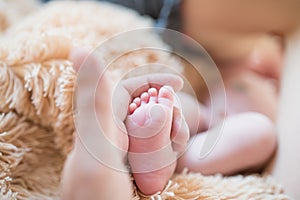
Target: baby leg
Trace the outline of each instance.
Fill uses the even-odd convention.
[[[190,95],[186,93],[182,92],[177,92],[179,93],[176,93],[180,101],[181,105],[177,106],[182,108],[182,112],[184,116],[185,120],[188,125],[189,129],[191,135],[194,135],[200,132],[206,131],[208,127],[208,123],[209,119],[207,109],[200,103],[199,103],[197,99]]]
[[[230,116],[225,118],[224,122],[208,130],[207,132],[201,133],[195,136],[190,140],[190,144],[183,156],[179,159],[177,170],[181,170],[185,167],[192,171],[200,172],[206,175],[220,173],[227,175],[239,172],[246,169],[250,169],[256,167],[262,167],[275,151],[276,145],[276,137],[275,128],[272,122],[265,116],[259,113],[248,112]],[[202,148],[206,142],[212,142],[205,139],[208,134],[220,134],[217,140],[213,141],[212,149],[207,156],[202,157]]]
[[[128,159],[131,166],[135,181],[140,190],[145,194],[153,194],[164,189],[167,182],[175,170],[177,155],[175,151],[176,147],[183,146],[187,143],[188,137],[188,129],[184,122],[181,125],[181,116],[174,107],[174,92],[170,87],[164,86],[158,90],[154,88],[150,88],[148,92],[144,92],[141,96],[134,99],[129,107],[129,114],[126,120],[126,124],[129,136],[129,148]],[[175,144],[171,143],[173,139]]]

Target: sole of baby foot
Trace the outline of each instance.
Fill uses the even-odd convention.
[[[129,148],[128,157],[136,184],[142,193],[149,195],[163,190],[169,179],[175,170],[176,162],[176,154],[172,148],[171,133],[173,118],[174,92],[171,87],[165,86],[158,90],[154,88],[150,88],[147,92],[142,93],[139,97],[135,98],[129,106],[129,114],[125,122],[129,136]]]

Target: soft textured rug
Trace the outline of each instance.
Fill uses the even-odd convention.
[[[32,3],[32,7],[27,4],[26,11],[22,10],[21,2],[13,1],[3,1],[0,11],[0,160],[0,199],[59,199],[59,187],[61,174],[65,159],[72,146],[72,137],[74,130],[72,114],[72,103],[73,87],[76,77],[72,64],[68,59],[71,47],[78,46],[95,47],[117,33],[133,29],[152,26],[152,21],[147,18],[143,18],[133,11],[111,4],[91,2],[53,2],[43,6]],[[152,197],[144,197],[135,190],[133,199],[275,199],[290,199],[284,193],[282,188],[270,177],[257,175],[224,177],[219,175],[213,176],[204,176],[200,174],[183,172],[174,176],[164,191]],[[167,52],[160,52],[148,50],[141,50],[125,55],[112,64],[111,75],[114,79],[124,71],[128,70],[134,66],[157,62],[166,64],[180,70],[182,63]],[[133,46],[143,47],[152,44],[166,48],[165,44],[153,33],[149,33],[146,40],[137,38],[131,42]],[[104,61],[128,48],[119,44],[110,44],[103,51]],[[18,9],[25,11],[19,13]],[[19,15],[14,15],[15,11]]]

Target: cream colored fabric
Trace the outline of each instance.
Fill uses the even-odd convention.
[[[20,17],[12,26],[6,25],[0,38],[0,189],[0,199],[59,199],[60,178],[65,158],[72,146],[72,136],[74,129],[72,114],[72,98],[76,77],[72,64],[68,59],[71,47],[78,46],[96,47],[104,41],[117,33],[133,29],[152,26],[152,21],[147,18],[141,18],[135,12],[116,6],[104,3],[88,2],[61,2],[57,1],[45,6],[37,6],[31,14],[25,18]],[[219,176],[212,176],[206,177],[199,174],[191,174],[183,173],[174,177],[164,192],[152,198],[173,199],[250,199],[289,199],[283,193],[282,188],[269,177],[265,178],[254,176],[244,177],[240,176],[224,178]],[[181,62],[166,52],[161,52],[150,50],[141,50],[125,55],[112,64],[110,74],[114,80],[135,66],[156,62],[174,67],[177,71],[181,71]],[[130,43],[135,47],[143,47],[149,44],[155,44],[164,48],[168,48],[155,34],[149,33],[142,38],[136,38]],[[129,48],[120,44],[110,44],[102,49],[104,65],[108,62],[110,58]],[[14,6],[1,13],[7,20],[10,12],[15,12]],[[145,199],[136,193],[134,199]]]
[[[15,23],[16,23],[22,18],[34,10],[38,8],[39,5],[36,0],[26,0],[25,4],[24,1],[18,0],[1,0],[0,3],[0,34]]]

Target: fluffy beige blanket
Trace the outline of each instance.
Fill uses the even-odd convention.
[[[105,3],[87,2],[54,2],[45,6],[34,5],[29,15],[22,11],[25,7],[17,3],[11,6],[13,1],[2,1],[0,5],[0,27],[2,32],[0,39],[0,199],[59,199],[59,188],[61,174],[65,159],[72,146],[72,136],[74,129],[72,114],[72,103],[73,87],[76,77],[72,64],[68,59],[70,49],[75,46],[90,46],[95,47],[105,40],[118,33],[131,29],[152,26],[151,19],[142,18],[132,11]],[[283,192],[282,188],[270,177],[252,176],[243,176],[223,177],[218,175],[214,176],[202,176],[201,174],[185,172],[174,176],[164,191],[151,199],[273,199],[290,199]],[[142,50],[131,54],[126,55],[114,63],[113,66],[125,66],[121,69],[112,67],[111,75],[116,78],[122,71],[141,64],[157,62],[171,65],[180,69],[181,62],[167,53],[159,53],[148,50]],[[151,44],[165,46],[161,40],[154,34],[149,34],[146,41],[136,38],[132,45],[142,47]],[[127,47],[112,45],[106,47],[104,51],[104,60],[121,52]],[[150,199],[139,195],[134,188],[133,199]]]

